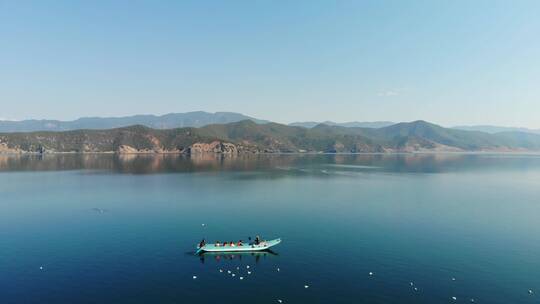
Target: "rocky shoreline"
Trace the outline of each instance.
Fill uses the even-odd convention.
[[[239,147],[231,143],[227,143],[217,141],[209,143],[196,143],[185,149],[175,149],[169,150],[160,148],[154,149],[139,149],[126,145],[119,146],[117,150],[107,151],[58,151],[43,149],[40,151],[30,151],[17,148],[10,148],[5,145],[0,143],[0,155],[32,155],[55,154],[107,154],[130,155],[198,155],[209,154],[230,156],[256,154],[416,154],[414,153],[423,154],[454,153],[458,154],[481,153],[519,153],[536,154],[540,152],[535,150],[502,148],[494,149],[473,150],[471,151],[451,148],[449,149],[412,149],[408,148],[404,149],[384,149],[376,151],[311,151],[303,150],[295,151],[263,150],[252,148]]]
[[[119,145],[116,150],[106,151],[85,150],[81,151],[59,151],[43,147],[33,150],[27,150],[17,146],[11,147],[6,143],[0,142],[0,154],[61,154],[80,153],[99,154],[103,153],[110,154],[195,154],[204,153],[227,154],[237,154],[245,152],[254,153],[260,152],[252,149],[248,150],[243,147],[240,150],[235,144],[219,141],[213,141],[209,143],[197,142],[184,149],[166,149],[159,146],[151,148],[139,149],[129,145]]]

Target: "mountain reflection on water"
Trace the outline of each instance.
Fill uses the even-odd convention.
[[[540,282],[540,156],[511,154],[245,155],[230,157],[215,154],[191,156],[181,155],[46,154],[38,155],[0,155],[0,303],[213,303],[217,300],[226,303],[299,303],[471,303],[538,303]],[[204,237],[208,242],[244,240],[254,235],[269,239],[281,237],[284,241],[270,253],[195,255],[196,244]]]
[[[259,263],[262,260],[276,256],[278,256],[278,253],[270,250],[265,251],[257,252],[245,252],[229,253],[225,253],[205,252],[197,255],[202,263],[209,261],[218,263],[226,261],[238,261]]]
[[[507,168],[513,171],[517,168],[524,169],[540,166],[540,155],[534,154],[521,155],[513,154],[476,154],[443,153],[439,154],[273,154],[239,155],[235,156],[214,154],[184,155],[178,154],[159,155],[149,154],[76,154],[18,155],[0,155],[0,172],[13,171],[103,170],[116,173],[139,174],[225,171],[238,172],[272,172],[271,178],[293,174],[298,176],[307,175],[311,176],[340,175],[353,175],[359,172],[377,171],[382,172],[416,172],[433,173],[469,170],[474,169],[499,170]],[[265,174],[266,179],[270,176]]]

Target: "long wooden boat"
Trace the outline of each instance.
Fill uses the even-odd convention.
[[[277,237],[277,239],[265,241],[261,241],[258,245],[251,243],[253,244],[234,245],[236,246],[226,245],[227,246],[220,245],[216,246],[216,244],[207,244],[197,249],[196,254],[204,252],[248,252],[268,250],[268,249],[281,243],[281,239]]]

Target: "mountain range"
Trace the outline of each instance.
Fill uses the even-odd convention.
[[[308,128],[312,128],[318,125],[322,124],[332,126],[348,127],[371,128],[380,128],[389,126],[395,124],[395,122],[384,121],[366,122],[360,122],[356,121],[350,122],[338,123],[330,121],[319,122],[311,121],[305,122],[296,122],[288,124],[291,126],[298,126]]]
[[[517,128],[515,127],[506,127],[486,125],[479,125],[475,126],[456,126],[452,128],[457,129],[469,131],[478,131],[493,134],[504,132],[520,132],[525,133],[540,134],[540,129]]]
[[[168,129],[186,127],[200,127],[212,124],[223,124],[245,120],[251,120],[257,123],[267,123],[268,121],[256,119],[239,113],[229,112],[220,112],[212,113],[201,111],[178,113],[172,113],[159,116],[153,115],[138,115],[122,117],[85,117],[70,121],[50,120],[24,120],[18,121],[0,120],[0,132],[23,132],[46,131],[66,131],[84,129],[107,129],[118,128],[135,125],[142,125],[150,128],[161,129]]]
[[[396,124],[380,128],[345,127],[322,124],[309,128],[272,123],[256,123],[251,120],[243,120],[238,122],[207,125],[199,128],[191,127],[167,129],[155,129],[140,125],[102,130],[80,130],[57,132],[48,131],[30,132],[0,133],[0,152],[15,153],[35,152],[132,153],[192,153],[207,152],[232,154],[239,153],[354,153],[375,152],[379,153],[396,152],[443,152],[482,151],[514,152],[519,151],[540,151],[540,135],[520,132],[504,132],[495,134],[446,128],[423,121]]]
[[[386,121],[364,122],[356,122],[358,121],[350,122],[338,123],[330,121],[319,122],[311,121],[304,122],[295,122],[288,125],[295,126],[300,126],[308,128],[314,127],[320,124],[324,124],[333,126],[352,127],[375,128],[380,128],[390,126],[396,124],[395,122]],[[496,126],[486,125],[475,125],[471,126],[455,126],[451,128],[453,129],[469,131],[478,131],[493,134],[504,132],[519,132],[536,134],[540,134],[540,129],[534,129],[511,127]]]
[[[85,129],[93,130],[120,128],[135,125],[140,125],[156,129],[167,129],[187,127],[201,127],[212,124],[224,124],[246,120],[250,120],[261,125],[271,121],[259,119],[242,114],[233,112],[220,112],[212,113],[201,111],[193,111],[195,112],[177,113],[171,113],[159,116],[155,115],[139,115],[120,117],[85,117],[70,121],[50,120],[35,120],[37,119],[16,121],[8,120],[0,120],[0,132],[6,133],[13,132],[58,131],[65,131]],[[312,128],[322,124],[330,126],[336,126],[352,128],[381,128],[390,126],[396,124],[395,122],[387,121],[361,122],[357,121],[340,123],[331,121],[315,122],[317,121],[292,122],[288,126],[296,126],[308,128]],[[454,129],[470,131],[478,131],[492,134],[504,132],[519,132],[536,134],[540,134],[540,130],[484,125],[476,126],[461,126],[451,127]]]

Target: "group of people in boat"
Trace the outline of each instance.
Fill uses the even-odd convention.
[[[244,245],[242,240],[240,240],[236,243],[232,242],[225,242],[221,243],[220,241],[216,241],[215,246],[218,247],[224,247],[228,246],[233,247],[238,246],[242,246]]]
[[[221,243],[220,241],[216,241],[214,245],[216,246],[214,247],[225,247],[230,246],[228,247],[244,246],[244,242],[241,240],[237,241],[239,242],[225,242]],[[250,241],[249,245],[259,245],[261,242],[261,240],[259,236],[257,235],[254,240],[254,242],[251,242],[251,237],[248,238]],[[206,245],[206,241],[207,240],[203,239],[202,240],[199,244],[198,248],[201,248],[205,246]]]

